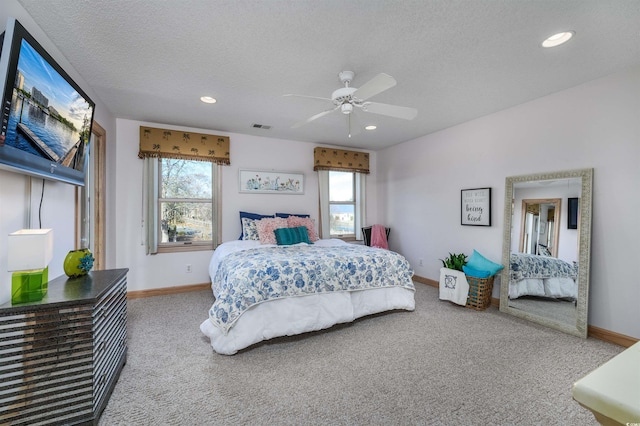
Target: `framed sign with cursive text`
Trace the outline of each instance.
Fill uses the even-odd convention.
[[[461,225],[486,226],[491,226],[491,188],[477,188],[475,189],[467,189],[461,190]]]

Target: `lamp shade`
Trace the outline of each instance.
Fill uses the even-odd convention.
[[[8,243],[8,271],[21,271],[37,269],[42,269],[48,266],[53,256],[53,229],[23,229],[9,234]]]

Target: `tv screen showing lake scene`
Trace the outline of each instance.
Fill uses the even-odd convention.
[[[12,93],[5,144],[38,156],[57,164],[80,171],[84,171],[93,115],[94,104],[74,88],[27,40],[22,38]]]

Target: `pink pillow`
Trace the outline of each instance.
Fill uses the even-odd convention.
[[[274,231],[279,228],[287,228],[288,226],[287,219],[283,218],[266,218],[259,220],[255,221],[256,226],[258,233],[259,239],[261,244],[277,244],[277,243]]]
[[[294,228],[292,227],[304,226],[307,228],[309,240],[312,242],[318,241],[319,239],[316,231],[315,230],[315,221],[310,218],[306,218],[295,216],[290,216],[286,219],[289,227]]]

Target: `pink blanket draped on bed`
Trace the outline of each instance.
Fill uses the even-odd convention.
[[[389,250],[386,234],[386,230],[384,226],[376,224],[372,226],[371,233],[371,246],[385,249]]]

